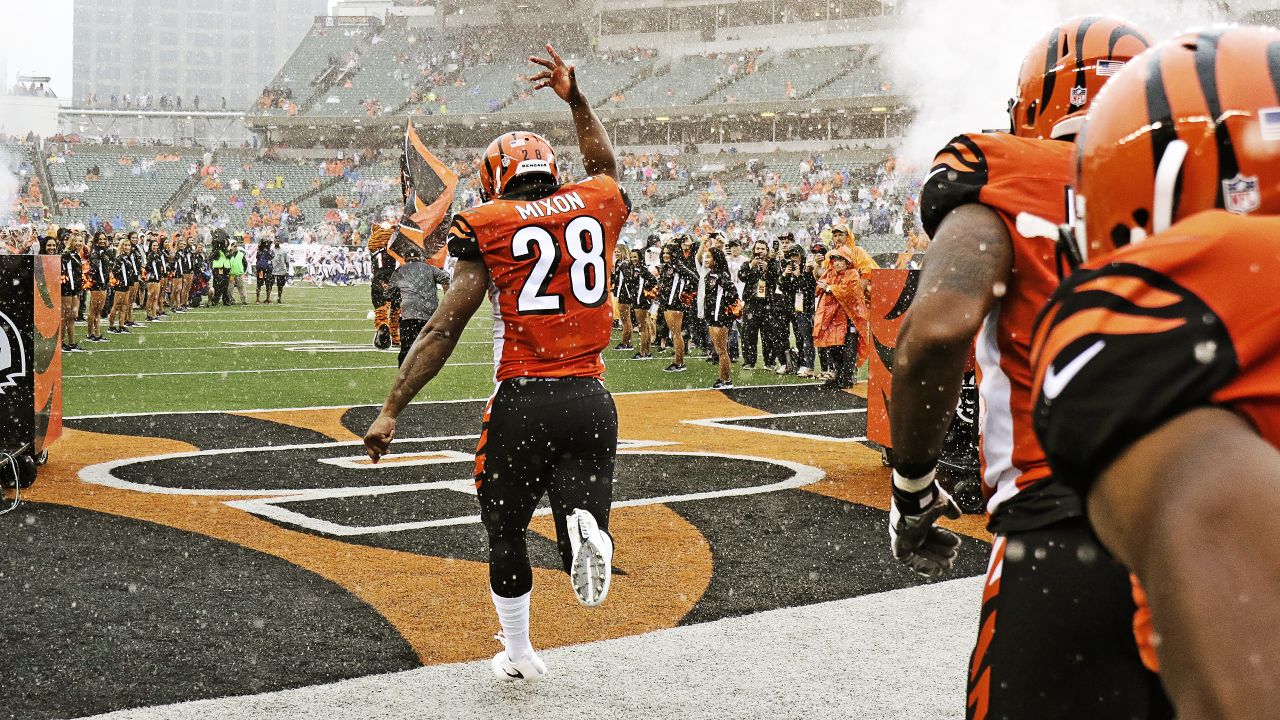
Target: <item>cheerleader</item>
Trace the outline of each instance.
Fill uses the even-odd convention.
[[[146,320],[153,323],[159,317],[162,291],[162,285],[168,273],[167,263],[160,239],[154,237],[150,240],[147,254],[146,277]]]
[[[132,314],[143,285],[142,273],[145,269],[145,261],[143,257],[143,251],[138,241],[138,233],[131,232],[127,235],[131,249],[129,255],[124,258],[129,264],[133,277],[137,279],[134,284],[127,289],[123,320],[123,327],[141,327],[141,324],[132,321]]]
[[[108,331],[117,334],[127,334],[131,331],[124,324],[130,293],[138,281],[132,257],[132,245],[127,236],[121,239],[116,249],[115,261],[112,266],[112,274],[111,283],[115,290],[108,320]]]
[[[175,313],[185,313],[188,305],[188,295],[193,278],[192,255],[187,238],[183,237],[178,240],[175,261],[174,275],[177,294],[174,310]]]
[[[658,311],[658,278],[643,261],[641,254],[638,250],[631,250],[630,255],[630,276],[624,279],[628,286],[628,298],[634,298],[634,307],[640,338],[640,347],[632,359],[643,360],[652,358],[652,344],[656,328],[655,321]]]
[[[96,342],[109,342],[102,336],[101,321],[111,281],[113,259],[107,234],[100,231],[94,235],[94,245],[90,253],[87,285],[90,289],[89,311],[86,313],[87,339]]]
[[[633,350],[632,339],[633,335],[632,312],[633,306],[637,304],[637,300],[632,294],[634,289],[628,281],[632,273],[630,266],[630,256],[624,244],[618,244],[616,248],[616,259],[611,279],[611,286],[616,304],[615,314],[621,322],[622,336],[620,343],[614,349],[625,351]]]
[[[687,369],[684,360],[686,346],[682,333],[684,316],[697,292],[697,273],[683,261],[678,245],[668,244],[662,248],[660,259],[662,263],[659,274],[659,304],[670,332],[674,349],[674,361],[663,371],[668,372],[683,372]]]
[[[697,305],[699,318],[706,323],[712,346],[719,360],[719,379],[712,385],[713,389],[733,388],[728,345],[729,328],[742,310],[734,280],[729,268],[727,259],[720,247],[711,247],[702,253],[699,271],[702,277],[699,287]]]
[[[60,258],[60,265],[62,304],[62,352],[75,352],[82,351],[75,340],[75,325],[78,307],[78,298],[84,283],[82,250],[83,244],[79,233],[72,233],[68,236],[66,247]]]

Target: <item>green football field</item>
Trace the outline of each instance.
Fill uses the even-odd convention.
[[[285,289],[285,304],[201,308],[132,330],[131,335],[106,334],[109,345],[83,342],[84,326],[76,328],[81,347],[89,351],[64,355],[64,411],[67,416],[187,410],[238,410],[382,403],[395,376],[397,352],[373,349],[368,286],[314,288],[294,286]],[[419,396],[420,400],[486,398],[492,390],[492,323],[487,303],[477,313],[445,369]],[[715,366],[697,357],[688,360],[688,373],[664,373],[670,354],[648,361],[631,361],[632,351],[606,350],[607,385],[614,392],[626,391],[704,388],[716,380]],[[735,365],[735,382],[742,386],[797,381],[794,376],[780,377],[768,371],[740,372]],[[135,311],[135,321],[144,322],[142,312]]]

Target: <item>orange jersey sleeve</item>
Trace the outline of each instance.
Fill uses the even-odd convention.
[[[1280,447],[1280,258],[1275,251],[1275,239],[1280,233],[1280,218],[1242,218],[1219,210],[1195,215],[1157,236],[1127,247],[1071,275],[1046,308],[1034,337],[1035,427],[1056,476],[1086,493],[1096,478],[1125,448],[1168,420],[1199,406],[1220,405],[1243,415],[1271,445]]]
[[[1004,133],[959,135],[939,152],[921,193],[921,215],[926,232],[933,236],[951,211],[966,204],[981,204],[997,212],[1006,227],[1012,247],[1013,270],[994,310],[985,320],[975,343],[981,405],[979,421],[984,494],[994,530],[1018,529],[1004,523],[1015,514],[1012,501],[1018,495],[1020,522],[1038,523],[1081,513],[1075,497],[1043,482],[1052,474],[1033,430],[1030,354],[1031,331],[1037,314],[1058,284],[1056,245],[1057,227],[1066,222],[1074,146],[1068,142],[1027,139]],[[1037,485],[1035,493],[1023,492]],[[1009,512],[996,512],[1004,505]]]
[[[544,198],[533,200],[494,200],[456,215],[450,227],[448,244],[451,254],[461,259],[483,259],[491,278],[491,299],[494,311],[494,351],[497,381],[517,377],[599,377],[605,372],[601,353],[608,344],[612,325],[612,312],[607,301],[613,254],[630,205],[619,184],[610,176],[598,175],[579,182],[566,184]]]

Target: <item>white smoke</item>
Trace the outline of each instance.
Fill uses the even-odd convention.
[[[1009,127],[1007,104],[1015,92],[1018,73],[1024,56],[1038,40],[1064,19],[1093,13],[1128,19],[1161,41],[1185,30],[1226,20],[1212,0],[1052,0],[905,0],[901,24],[881,53],[880,63],[894,84],[894,94],[911,97],[917,113],[897,151],[906,172],[926,170],[935,154],[956,134]]]
[[[10,169],[14,164],[5,149],[0,146],[0,227],[6,226],[10,223],[13,205],[18,196],[20,188],[19,180]]]

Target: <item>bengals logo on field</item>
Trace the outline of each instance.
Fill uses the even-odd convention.
[[[28,371],[25,348],[20,331],[12,319],[0,311],[0,395],[5,394],[6,390],[15,386],[20,378],[26,375]]]

